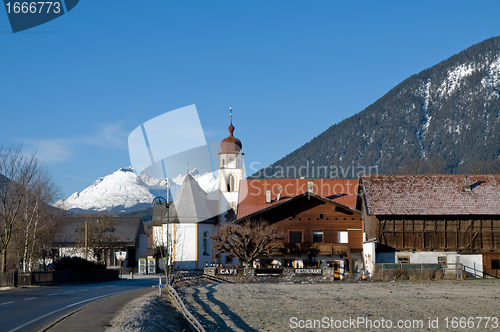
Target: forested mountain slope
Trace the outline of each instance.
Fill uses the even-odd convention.
[[[500,154],[500,36],[486,40],[467,49],[434,66],[408,78],[361,112],[331,127],[309,142],[272,165],[266,171],[266,175],[273,177],[294,177],[283,170],[309,165],[310,170],[313,161],[316,168],[314,175],[309,171],[308,177],[323,177],[328,176],[325,165],[333,166],[338,176],[342,178],[341,168],[346,172],[347,167],[358,166],[368,167],[377,165],[379,174],[398,173],[410,164],[417,163],[421,160],[435,165],[434,170],[441,173],[468,173],[471,168],[497,162]],[[262,177],[263,171],[255,173],[253,177]],[[350,170],[346,177],[352,177]]]

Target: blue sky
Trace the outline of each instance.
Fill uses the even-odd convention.
[[[62,189],[64,198],[89,186],[98,178],[130,165],[127,138],[134,128],[146,121],[171,110],[195,104],[208,142],[219,141],[228,136],[229,106],[234,110],[235,136],[242,140],[248,174],[250,162],[259,162],[262,167],[269,165],[307,142],[331,126],[367,107],[403,80],[477,43],[500,34],[499,1],[244,1],[82,0],[71,12],[55,20],[29,30],[12,34],[5,10],[0,10],[0,145],[22,144],[25,150],[35,150]]]

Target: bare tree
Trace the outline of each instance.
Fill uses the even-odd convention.
[[[434,157],[427,157],[423,159],[415,159],[405,160],[400,168],[399,167],[398,173],[402,175],[414,175],[437,174],[444,174],[446,171],[446,163],[442,159]]]
[[[52,244],[53,236],[58,218],[57,219],[58,212],[46,203],[54,200],[58,191],[45,170],[41,170],[35,179],[30,192],[26,195],[23,218],[19,224],[19,232],[21,237],[19,245],[21,251],[20,260],[24,272],[28,271],[32,271],[40,256],[44,255],[44,251]]]
[[[248,268],[252,262],[266,250],[278,244],[284,237],[281,231],[274,226],[270,226],[267,221],[257,221],[247,220],[241,224],[227,223],[220,226],[217,232],[211,237],[214,242],[214,249],[218,254],[225,253],[237,257],[242,264]]]
[[[85,217],[84,221],[87,225],[87,246],[94,258],[99,262],[104,262],[106,250],[117,248],[118,237],[114,233],[116,221],[114,217],[108,214],[102,214],[92,214]],[[81,248],[85,248],[85,232],[82,232],[82,237],[77,246]]]
[[[490,174],[500,174],[500,162],[498,161],[494,161],[490,162],[478,162],[469,167],[468,168],[468,173],[473,175]]]
[[[7,251],[14,233],[23,229],[25,235],[23,243],[25,252],[21,256],[28,260],[30,248],[32,252],[35,248],[35,242],[29,242],[30,236],[36,238],[37,231],[41,226],[40,222],[46,220],[47,214],[45,214],[48,205],[54,198],[57,191],[46,171],[40,166],[34,153],[29,155],[23,153],[21,147],[13,148],[6,148],[0,145],[0,249],[2,253],[2,261],[1,272],[7,271]]]

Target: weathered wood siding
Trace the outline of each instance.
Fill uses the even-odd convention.
[[[273,209],[259,215],[258,219],[266,220],[275,225],[286,234],[284,242],[289,244],[290,240],[290,231],[302,231],[302,243],[313,243],[313,231],[323,231],[323,243],[339,243],[338,231],[348,231],[348,242],[352,252],[362,252],[362,218],[360,213],[350,211],[339,206],[312,198],[309,201],[306,197],[292,205],[287,205],[286,208]]]
[[[500,217],[494,216],[458,216],[378,216],[378,233],[377,237],[380,243],[393,247],[398,250],[454,250],[465,253],[470,252],[496,251],[500,252]]]
[[[500,277],[500,269],[495,269],[492,263],[492,260],[496,260],[500,261],[500,253],[484,253],[483,256],[483,272],[487,274],[485,277],[491,276]]]

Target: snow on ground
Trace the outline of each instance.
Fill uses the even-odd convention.
[[[483,87],[488,88],[496,87],[500,85],[500,57],[498,58],[492,62],[486,75],[486,77],[481,80],[481,83]]]
[[[177,310],[174,306],[167,301],[165,297],[159,297],[156,290],[127,304],[120,314],[114,317],[111,322],[111,327],[106,329],[106,332],[126,332],[130,331],[153,332],[173,332],[188,331],[187,326],[182,315]]]
[[[498,330],[498,300],[500,296],[500,283],[496,280],[444,280],[440,281],[377,282],[337,282],[321,284],[280,284],[272,283],[250,284],[207,284],[177,289],[186,306],[198,319],[207,331],[229,332],[286,331],[373,331],[431,331],[457,330],[457,321],[464,317],[467,321],[471,316],[475,327],[463,328],[462,331],[470,330],[481,331]],[[380,324],[382,319],[387,323],[386,328],[377,328],[372,324]],[[354,326],[348,322],[354,318],[356,322],[359,316],[361,324]],[[314,324],[314,320],[325,324],[315,327],[305,325]],[[485,318],[480,319],[477,317],[490,317],[488,327]],[[348,321],[346,327],[338,326],[344,321]],[[403,328],[396,326],[401,320]],[[434,325],[429,328],[430,319]],[[392,327],[388,328],[390,320]]]
[[[448,76],[446,80],[442,82],[441,86],[438,90],[440,96],[450,95],[461,86],[465,77],[472,75],[475,71],[481,69],[476,67],[480,66],[475,63],[469,63],[467,64],[462,64],[458,66],[454,69],[448,72]]]

